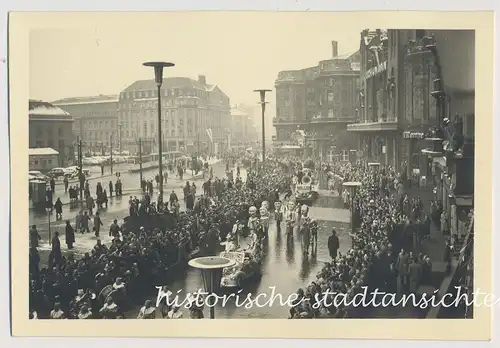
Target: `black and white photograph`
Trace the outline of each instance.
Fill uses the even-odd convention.
[[[303,319],[401,319],[462,319],[472,323],[479,312],[474,254],[475,182],[486,173],[475,174],[476,52],[476,29],[380,28],[304,15],[240,15],[208,13],[156,13],[138,24],[119,14],[106,26],[101,21],[33,28],[29,30],[29,94],[26,127],[29,161],[26,198],[16,197],[16,201],[28,200],[27,232],[15,231],[28,250],[12,241],[12,252],[22,254],[30,281],[26,320],[81,319],[285,319],[284,324]],[[479,123],[486,121],[490,114],[481,113]]]

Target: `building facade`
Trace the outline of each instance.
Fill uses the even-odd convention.
[[[231,110],[231,147],[245,146],[249,146],[255,144],[255,141],[259,140],[257,131],[253,121],[249,114],[247,114],[244,110],[240,109],[238,105],[235,105]]]
[[[36,100],[29,100],[29,148],[50,148],[56,150],[59,155],[58,165],[62,166],[66,166],[74,162],[74,152],[75,140],[72,129],[73,127],[73,119],[69,113],[50,103]]]
[[[118,152],[120,148],[120,138],[118,122],[118,95],[97,95],[99,96],[66,98],[51,102],[55,105],[66,111],[72,115],[74,120],[73,127],[73,132],[77,138],[82,139],[82,150],[86,153],[110,153],[111,148]]]
[[[436,99],[431,94],[436,74],[435,58],[431,51],[422,46],[426,35],[425,30],[367,29],[361,32],[360,48],[361,60],[360,91],[359,90],[360,106],[357,123],[348,126],[348,130],[358,134],[358,156],[368,162],[376,162],[386,165],[391,165],[400,169],[403,165],[409,177],[426,175],[429,166],[425,157],[420,154],[425,142],[421,141],[432,127],[438,126]]]
[[[220,151],[229,145],[228,140],[231,117],[229,98],[217,85],[207,84],[205,76],[200,75],[198,80],[182,77],[165,78],[161,87],[162,135],[163,142],[162,146],[163,152],[211,152]],[[133,83],[121,92],[119,98],[119,110],[118,117],[123,139],[122,146],[133,153],[138,152],[138,139],[151,139],[154,148],[158,148],[157,140],[158,122],[157,87],[154,80],[141,80]]]
[[[306,135],[304,154],[327,160],[333,160],[336,156],[343,160],[348,160],[349,150],[355,148],[356,144],[352,136],[347,134],[346,130],[347,124],[353,123],[356,118],[357,100],[356,85],[359,74],[359,52],[338,56],[338,45],[336,41],[332,41],[332,59],[320,61],[317,66],[299,70],[289,71],[281,71],[275,83],[276,93],[276,118],[272,121],[276,130],[275,145],[280,146],[293,142],[293,136],[297,130],[303,130]]]

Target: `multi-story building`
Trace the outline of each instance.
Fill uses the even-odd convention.
[[[99,96],[64,98],[51,103],[68,112],[72,115],[74,120],[73,129],[75,136],[81,138],[84,152],[97,153],[109,153],[110,149],[116,150],[120,150],[120,137],[118,123],[118,95],[98,95]]]
[[[359,102],[357,123],[348,126],[348,130],[358,134],[358,157],[368,161],[397,166],[403,156],[399,150],[402,144],[398,116],[402,115],[404,108],[404,85],[403,63],[405,59],[404,46],[408,40],[409,30],[366,29],[361,32],[360,45],[361,67],[358,96]]]
[[[358,122],[347,126],[348,130],[358,134],[358,155],[366,161],[392,165],[400,169],[403,164],[408,176],[430,176],[430,164],[428,158],[420,153],[427,145],[424,139],[429,130],[440,125],[439,111],[435,92],[433,96],[433,92],[438,74],[437,57],[428,46],[431,32],[424,30],[377,29],[362,31],[360,43],[361,65]]]
[[[219,151],[228,146],[228,139],[230,120],[230,105],[228,96],[215,84],[207,84],[205,76],[200,75],[198,80],[182,77],[164,78],[161,89],[162,131],[162,148],[164,152],[178,152]],[[119,123],[122,127],[123,146],[132,152],[138,152],[138,139],[152,139],[156,148],[159,146],[156,142],[158,129],[158,122],[157,87],[154,80],[141,80],[133,83],[122,91],[119,98]]]
[[[346,125],[356,120],[356,105],[357,101],[356,82],[359,76],[359,52],[338,56],[338,42],[332,40],[332,59],[320,61],[317,66],[294,71],[281,71],[275,83],[276,93],[276,117],[273,121],[276,132],[275,144],[279,145],[293,142],[293,136],[298,128],[306,133],[306,143],[304,153],[330,160],[339,155],[343,161],[349,158],[349,150],[355,147],[355,143],[350,135],[346,133]]]
[[[66,166],[74,161],[74,138],[72,130],[73,119],[69,113],[50,103],[36,100],[29,100],[29,148],[50,148],[56,150],[59,155],[59,159],[58,164],[62,166]]]
[[[247,112],[243,110],[236,104],[231,110],[231,147],[240,146],[247,146],[254,143],[258,140],[257,135],[256,128],[252,119]]]

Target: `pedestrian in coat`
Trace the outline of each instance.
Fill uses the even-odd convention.
[[[32,225],[32,226],[29,232],[30,242],[31,247],[34,248],[38,248],[39,244],[40,239],[41,241],[41,237],[39,234],[37,230],[36,225]]]
[[[96,237],[99,237],[100,227],[104,225],[103,224],[99,215],[99,212],[96,212],[94,219],[94,225],[93,229]]]
[[[59,236],[59,232],[55,230],[54,236],[52,239],[52,243],[51,258],[52,262],[51,263],[52,266],[56,265],[60,265],[62,261],[62,254],[60,241]]]
[[[73,245],[75,241],[75,231],[73,227],[71,225],[69,220],[66,220],[65,235],[66,243],[68,247],[69,250],[73,249]]]
[[[336,234],[336,230],[333,229],[332,231],[332,235],[328,238],[328,247],[330,256],[332,259],[336,259],[338,250],[339,248],[339,240],[337,235]]]

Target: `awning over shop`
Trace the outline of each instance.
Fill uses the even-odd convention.
[[[455,199],[456,205],[462,207],[473,207],[473,196],[456,196]]]

